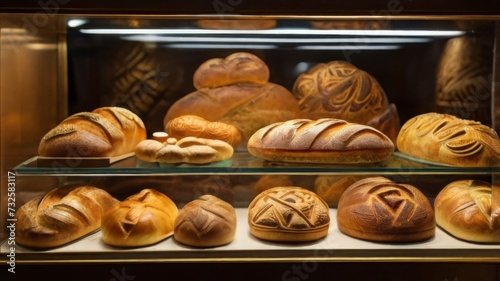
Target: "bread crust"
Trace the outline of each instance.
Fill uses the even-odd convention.
[[[500,207],[493,204],[492,189],[498,187],[482,181],[472,180],[458,180],[449,184],[440,191],[434,202],[437,224],[448,233],[460,239],[472,242],[487,243],[496,243],[500,242]]]
[[[18,209],[16,213],[17,224],[16,225],[16,243],[27,247],[36,248],[51,248],[60,246],[76,240],[101,228],[101,221],[105,212],[113,207],[118,201],[105,191],[96,187],[88,186],[82,186],[80,187],[62,187],[51,190],[45,195],[32,199]]]
[[[382,177],[373,177],[359,180],[348,188],[342,195],[338,204],[337,221],[339,230],[345,234],[360,239],[381,242],[412,242],[426,240],[434,236],[435,232],[435,222],[433,209],[426,196],[416,188],[407,184],[398,184]]]
[[[434,162],[457,166],[475,166],[479,167],[500,166],[500,141],[496,132],[492,129],[476,121],[461,119],[451,115],[435,113],[432,112],[416,116],[406,122],[401,129],[397,139],[397,144],[398,150],[409,155]]]
[[[390,139],[379,131],[369,126],[351,123],[339,119],[326,118],[317,120],[303,119],[296,119],[272,124],[260,129],[249,139],[247,147],[249,152],[256,157],[271,161],[317,163],[349,164],[370,163],[382,161],[388,158],[394,150],[394,145]]]

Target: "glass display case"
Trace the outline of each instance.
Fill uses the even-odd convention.
[[[117,264],[128,264],[130,268],[170,266],[187,272],[192,267],[220,270],[222,262],[238,268],[274,268],[282,280],[305,280],[314,277],[314,272],[346,271],[367,268],[367,274],[355,273],[356,278],[370,276],[375,262],[383,270],[402,271],[410,263],[415,273],[442,269],[438,280],[462,280],[472,276],[478,280],[500,280],[500,244],[463,241],[437,227],[434,237],[421,242],[403,243],[370,242],[344,235],[337,226],[337,202],[329,202],[330,223],[327,236],[317,241],[302,243],[277,243],[260,240],[250,234],[247,207],[259,192],[272,185],[299,186],[315,192],[318,178],[361,178],[383,176],[396,182],[414,185],[433,203],[437,195],[448,183],[463,179],[484,181],[493,185],[491,209],[500,208],[500,191],[497,187],[500,166],[467,167],[444,165],[410,156],[397,150],[388,158],[373,165],[310,164],[274,162],[256,158],[243,146],[235,149],[231,159],[208,164],[163,164],[146,162],[133,155],[112,162],[94,163],[71,157],[43,162],[37,151],[43,136],[68,116],[106,106],[124,107],[137,114],[145,124],[148,138],[155,132],[164,130],[164,117],[175,102],[197,90],[193,84],[193,75],[201,64],[212,58],[224,58],[233,53],[244,52],[258,56],[269,67],[269,81],[283,87],[294,94],[298,77],[316,65],[336,61],[347,62],[367,72],[378,81],[389,102],[394,105],[401,126],[415,116],[430,112],[438,112],[480,122],[498,132],[500,127],[500,108],[498,104],[500,7],[492,1],[479,3],[439,1],[431,4],[419,4],[408,1],[363,1],[359,6],[353,3],[307,4],[297,2],[216,1],[172,4],[155,2],[146,7],[128,0],[117,7],[93,1],[83,4],[78,1],[42,1],[36,6],[8,3],[0,10],[1,186],[1,252],[5,270],[30,265],[47,272],[52,265],[100,269],[110,276],[110,264],[118,275],[122,268]],[[101,242],[101,231],[94,232],[69,244],[46,250],[30,249],[15,243],[15,211],[28,201],[57,187],[87,185],[100,187],[120,201],[146,187],[159,190],[173,200],[179,208],[203,194],[212,194],[230,203],[236,209],[237,223],[235,241],[223,246],[208,248],[193,248],[177,243],[172,236],[151,246],[128,248],[111,247]]]

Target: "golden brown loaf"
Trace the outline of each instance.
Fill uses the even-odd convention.
[[[425,240],[435,236],[435,222],[433,209],[425,195],[416,188],[407,184],[399,184],[382,177],[372,177],[363,179],[353,184],[343,193],[338,204],[337,221],[339,230],[347,235],[364,240],[386,242],[409,242]]]
[[[401,129],[397,139],[397,148],[402,152],[415,157],[435,162],[458,166],[498,166],[500,163],[500,141],[495,131],[490,128],[475,121],[461,119],[451,115],[432,113],[428,113],[414,117],[406,122]]]
[[[395,141],[400,126],[398,114],[395,105],[389,103],[384,91],[375,78],[366,72],[345,61],[332,61],[332,62],[315,65],[296,79],[292,92],[298,99],[302,118],[314,119],[325,118],[336,118],[373,127],[381,131]]]
[[[172,235],[174,228],[174,221],[178,213],[178,209],[172,200],[164,194],[152,189],[144,189],[121,202],[105,213],[102,222],[101,230],[102,232],[102,240],[107,244],[120,247],[135,247],[148,245],[156,243]]]
[[[263,127],[270,124],[291,119],[296,118],[298,111],[298,103],[294,96],[282,86],[270,82],[262,86],[258,86],[249,84],[242,84],[227,86],[211,89],[205,88],[189,94],[174,103],[167,112],[164,121],[165,126],[170,120],[183,115],[196,115],[201,117],[210,121],[216,121],[235,126],[240,132],[242,136],[242,143],[246,145],[246,141],[254,132]]]
[[[161,142],[149,139],[141,142],[137,145],[135,152],[137,157],[142,160],[149,162],[170,163],[182,163],[203,164],[226,160],[232,157],[233,153],[233,148],[228,143],[219,140],[207,139],[192,137],[186,137],[177,141],[175,138],[170,138],[165,142]]]
[[[133,152],[138,143],[146,138],[146,130],[142,121],[139,117],[127,109],[116,107],[99,108],[91,112],[81,112],[68,117],[44,136],[40,142],[38,152],[40,156],[57,157],[111,157]]]
[[[237,128],[231,125],[219,122],[212,122],[198,116],[192,115],[184,115],[170,120],[165,126],[165,130],[169,136],[177,139],[181,139],[189,136],[208,139],[216,139],[224,141],[230,144],[234,148],[238,147],[241,142],[241,135]]]
[[[495,206],[493,203],[492,189],[497,187],[485,182],[474,180],[460,180],[448,184],[437,196],[434,203],[436,216],[436,221],[439,226],[452,235],[458,238],[472,242],[491,243],[496,243],[500,242],[500,206]]]
[[[80,187],[62,187],[51,190],[46,195],[35,198],[29,201],[18,209],[16,213],[17,222],[16,227],[16,242],[24,246],[35,248],[50,248],[60,246],[78,239],[99,229],[101,225],[101,220],[105,212],[113,207],[118,201],[105,191],[96,187],[88,186],[82,186]]]
[[[381,161],[389,157],[395,149],[391,140],[381,132],[369,126],[351,123],[337,119],[325,118],[316,120],[302,119],[296,119],[269,125],[259,130],[249,139],[247,148],[250,153],[256,157],[271,161],[321,163],[341,163],[346,164],[369,163]]]
[[[314,185],[314,192],[321,198],[328,203],[330,207],[337,207],[339,201],[341,196],[346,189],[353,184],[359,180],[361,180],[364,176],[342,175],[321,175],[316,178]]]
[[[189,246],[198,247],[213,247],[220,246],[231,243],[234,239],[235,235],[237,222],[235,209],[228,203],[212,195],[204,195],[185,205],[180,211],[175,221],[174,237],[176,241]]]
[[[227,86],[240,83],[244,84],[263,85],[267,83],[269,79],[269,70],[266,64],[258,57],[252,54],[244,52],[238,52],[230,55],[225,58],[213,58],[201,64],[195,72],[193,78],[193,83],[196,89],[209,88],[214,88],[223,86]]]
[[[261,239],[265,240],[283,242],[300,242],[313,241],[327,236],[330,221],[328,205],[314,193],[301,187],[289,186],[284,187],[275,187],[267,190],[258,195],[250,204],[248,208],[248,222],[251,234]]]

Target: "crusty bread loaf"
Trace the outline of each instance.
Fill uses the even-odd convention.
[[[234,148],[238,147],[241,142],[241,134],[235,126],[219,122],[212,122],[198,116],[192,115],[184,115],[170,120],[165,126],[165,130],[169,136],[177,139],[181,139],[188,136],[209,139],[216,139],[224,141],[231,145]]]
[[[193,83],[196,89],[213,88],[238,84],[244,84],[263,85],[267,83],[269,79],[269,70],[266,64],[258,57],[252,54],[244,52],[238,52],[230,55],[225,58],[213,58],[201,64],[195,72],[193,78]]]
[[[397,146],[399,151],[415,157],[439,163],[457,166],[496,166],[500,165],[500,141],[496,132],[490,128],[478,122],[469,120],[461,119],[451,115],[434,113],[426,113],[412,118],[403,125],[397,139]]]
[[[277,23],[275,19],[245,19],[241,20],[231,19],[220,19],[214,20],[206,19],[204,20],[199,20],[196,22],[199,27],[207,29],[214,29],[243,30],[255,30],[270,29],[275,27]]]
[[[327,203],[331,207],[337,207],[341,196],[346,189],[353,184],[359,180],[360,180],[365,176],[351,175],[319,175],[314,182],[314,192]]]
[[[213,247],[220,246],[231,243],[234,239],[236,230],[237,219],[235,210],[232,205],[212,195],[202,195],[202,196],[186,204],[180,211],[175,221],[174,235],[174,239],[179,242],[186,245],[196,247]]]
[[[372,75],[345,61],[330,61],[332,62],[318,64],[303,73],[296,79],[292,92],[299,100],[299,105],[301,113],[301,118],[315,119],[324,118],[336,118],[373,127],[381,131],[395,142],[400,125],[396,106],[390,104],[383,89]]]
[[[192,137],[186,137],[177,141],[175,138],[170,138],[165,142],[161,142],[149,139],[140,142],[137,146],[135,152],[137,157],[143,161],[165,163],[182,163],[203,164],[226,160],[232,157],[234,149],[229,144],[221,140],[207,139]]]
[[[247,147],[249,152],[256,157],[271,161],[321,163],[339,163],[348,164],[369,163],[381,161],[389,157],[395,149],[391,140],[381,132],[369,126],[351,123],[337,119],[325,118],[316,120],[302,119],[296,119],[269,125],[259,130],[249,139]]]
[[[281,242],[304,242],[317,240],[327,235],[330,221],[328,205],[313,192],[300,187],[290,186],[284,187],[275,187],[267,190],[255,197],[248,207],[248,222],[251,234],[261,239],[265,240]]]
[[[137,143],[146,138],[146,130],[142,121],[139,117],[127,109],[116,107],[99,108],[91,112],[81,112],[68,117],[44,136],[40,142],[38,152],[40,156],[57,157],[111,157],[133,152]]]
[[[472,242],[489,243],[500,243],[500,206],[493,205],[492,189],[497,187],[485,182],[474,180],[459,180],[451,183],[441,190],[435,199],[434,203],[437,223],[440,227],[455,237]]]
[[[399,184],[382,177],[372,177],[360,180],[349,187],[343,194],[338,202],[337,221],[339,230],[347,235],[364,240],[384,242],[411,242],[425,240],[435,236],[435,222],[433,209],[429,201],[422,192],[413,186],[406,184]]]
[[[102,240],[107,244],[120,247],[135,247],[149,245],[156,243],[164,239],[173,234],[174,226],[174,221],[178,213],[177,205],[165,195],[153,189],[143,189],[139,193],[132,195],[109,210],[103,215],[101,228],[102,234]]]
[[[294,96],[282,86],[272,83],[268,83],[262,86],[258,86],[249,84],[242,84],[220,87],[212,89],[205,88],[189,94],[175,102],[169,109],[164,119],[164,125],[174,118],[184,115],[196,115],[201,117],[210,121],[216,121],[235,126],[240,132],[242,136],[242,144],[245,145],[248,139],[254,132],[263,127],[270,124],[291,119],[296,118],[298,111],[298,103]]]
[[[25,246],[35,248],[50,248],[60,246],[78,239],[99,229],[101,225],[101,220],[105,212],[113,207],[118,201],[105,191],[96,187],[88,186],[82,186],[80,187],[62,187],[51,190],[46,195],[35,198],[29,201],[18,209],[16,213],[17,224],[16,225],[16,243]]]

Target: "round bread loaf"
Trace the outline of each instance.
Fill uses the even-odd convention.
[[[198,116],[192,115],[184,115],[170,120],[165,126],[165,130],[169,136],[178,139],[190,136],[200,138],[211,139],[215,139],[227,142],[229,144],[234,148],[238,147],[241,142],[241,135],[237,128],[231,125],[219,122],[212,122]]]
[[[116,205],[105,213],[101,224],[102,238],[103,242],[109,245],[121,247],[134,247],[150,245],[158,242],[173,234],[174,226],[174,221],[178,213],[176,205],[165,195],[153,189],[145,189],[133,195]]]
[[[397,139],[397,146],[399,151],[415,157],[435,162],[456,166],[478,166],[483,167],[500,165],[500,141],[497,134],[494,130],[475,121],[461,119],[451,115],[435,113],[426,113],[412,118],[403,125]]]
[[[269,79],[269,70],[266,64],[258,57],[252,54],[244,52],[238,52],[230,55],[225,58],[213,58],[201,64],[195,72],[193,78],[193,83],[196,89],[209,88],[213,88],[243,83],[244,84],[263,85],[267,83]]]
[[[142,121],[137,115],[126,109],[118,107],[103,107],[90,112],[81,112],[68,117],[45,135],[40,142],[38,152],[40,156],[55,157],[111,157],[133,152],[137,144],[146,138],[146,130]]]
[[[314,193],[301,187],[289,186],[284,187],[277,187],[271,188],[263,192],[254,198],[248,208],[248,222],[251,234],[261,239],[265,240],[281,242],[304,242],[317,240],[327,235],[330,221],[328,205]]]
[[[80,187],[62,187],[51,190],[46,195],[35,198],[29,201],[18,209],[16,213],[16,243],[25,246],[35,248],[50,248],[60,246],[73,241],[97,230],[101,227],[101,221],[105,212],[112,208],[118,201],[105,191],[96,187],[88,186],[82,186]]]
[[[348,188],[341,197],[338,204],[337,221],[339,230],[345,234],[363,240],[383,242],[411,242],[425,240],[435,236],[435,222],[433,209],[425,195],[416,188],[407,184],[399,184],[382,177],[373,177],[359,180]]]
[[[324,118],[319,120],[297,119],[272,124],[258,130],[249,140],[247,146],[249,152],[256,157],[271,161],[292,162],[348,164],[370,163],[382,161],[389,157],[395,149],[391,140],[381,132],[369,126],[351,123],[337,119]]]
[[[336,118],[373,127],[383,132],[392,140],[396,139],[400,125],[396,107],[388,101],[385,92],[373,76],[349,63],[344,61],[334,61],[315,65],[296,79],[292,92],[299,100],[299,106],[302,118],[314,119],[327,118]]]
[[[337,207],[339,201],[341,196],[346,189],[353,184],[364,177],[362,176],[336,175],[321,175],[316,178],[314,185],[314,192],[326,202],[331,207]]]
[[[272,83],[268,83],[262,86],[258,86],[247,84],[242,84],[227,86],[211,89],[204,89],[191,93],[175,102],[167,112],[163,122],[165,126],[172,119],[185,115],[196,115],[210,121],[216,121],[235,126],[240,132],[244,146],[250,136],[259,129],[270,124],[291,119],[296,118],[298,110],[298,103],[294,96],[287,90],[283,87]]]
[[[174,235],[174,239],[179,242],[186,245],[196,247],[213,247],[220,246],[231,243],[234,240],[237,222],[236,217],[236,213],[232,205],[212,195],[204,195],[185,205],[180,211],[175,221]]]
[[[499,188],[485,182],[474,180],[458,180],[447,185],[437,196],[434,202],[436,217],[436,221],[439,226],[450,234],[461,239],[473,242],[490,243],[500,243],[500,206],[493,204],[492,188]]]

